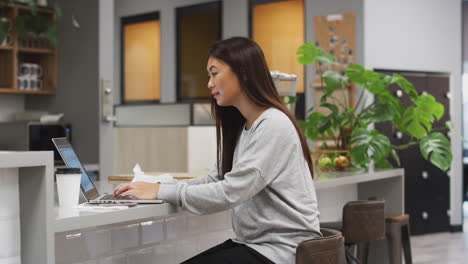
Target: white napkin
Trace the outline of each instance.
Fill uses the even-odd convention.
[[[172,175],[168,173],[163,174],[159,175],[149,175],[144,173],[141,169],[140,165],[136,164],[133,169],[134,175],[132,182],[140,181],[154,183],[169,183],[175,181]]]

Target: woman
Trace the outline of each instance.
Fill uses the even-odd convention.
[[[276,90],[262,51],[256,43],[248,38],[235,37],[217,42],[210,50],[207,68],[210,77],[208,85],[212,95],[212,113],[216,121],[218,162],[214,170],[205,177],[169,184],[158,184],[138,182],[122,185],[116,188],[114,195],[132,195],[138,199],[161,199],[174,203],[195,214],[208,214],[231,209],[233,229],[237,239],[227,241],[190,259],[184,263],[294,263],[296,246],[304,240],[320,236],[317,204],[315,190],[312,178],[312,165],[308,147],[305,139],[295,119],[285,106]]]

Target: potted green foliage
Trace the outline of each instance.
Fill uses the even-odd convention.
[[[390,158],[399,164],[399,160],[396,150],[400,150],[417,144],[423,157],[441,170],[445,171],[451,166],[452,155],[450,142],[444,134],[433,129],[433,123],[444,115],[444,107],[430,94],[418,94],[411,83],[399,74],[387,75],[366,69],[362,65],[355,64],[349,66],[341,73],[334,70],[319,71],[321,67],[317,67],[321,76],[321,87],[324,92],[320,99],[319,107],[330,109],[330,113],[326,115],[316,111],[312,108],[305,120],[300,122],[305,134],[312,141],[328,138],[334,140],[336,147],[350,151],[353,166],[365,168],[373,161],[376,168],[391,168]],[[332,55],[325,53],[312,43],[304,43],[297,51],[299,63],[304,64],[336,65],[336,59]],[[410,140],[402,145],[393,145],[387,136],[374,129],[368,129],[373,125],[382,122],[390,122],[394,130],[409,135]],[[344,92],[348,85],[356,85],[361,88],[354,106],[349,105],[335,96],[335,92]],[[407,107],[387,88],[393,84],[398,85],[410,98],[412,105]],[[371,104],[367,103],[367,96],[373,96],[374,100]],[[320,148],[328,149],[325,142]]]
[[[9,16],[5,16],[6,14],[5,4],[9,2],[9,0],[0,0],[0,45],[4,45],[8,43],[4,43],[11,28],[11,20],[7,17]]]
[[[28,40],[46,40],[54,47],[56,47],[58,42],[57,23],[60,20],[62,12],[59,5],[59,1],[55,1],[53,6],[54,18],[51,22],[49,18],[37,10],[38,7],[36,1],[32,0],[28,0],[26,4],[30,6],[30,11],[21,13],[15,17],[14,25],[19,39],[23,41]],[[74,10],[72,10],[72,16],[71,16],[73,28],[77,30],[81,27],[75,16]],[[12,0],[0,0],[9,2]]]
[[[10,29],[10,21],[8,18],[0,16],[0,45],[4,45],[5,44],[4,41],[6,40],[8,33]]]

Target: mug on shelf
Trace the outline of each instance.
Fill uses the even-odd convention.
[[[33,63],[20,63],[19,70],[19,75],[22,76],[28,76],[28,75],[35,79],[42,77],[43,73],[43,68],[39,64]]]

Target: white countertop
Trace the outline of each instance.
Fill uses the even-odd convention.
[[[399,177],[404,176],[404,169],[398,168],[400,169],[394,169],[376,170],[372,172],[365,171],[365,172],[360,171],[354,172],[329,173],[329,175],[314,180],[315,187],[317,190],[338,187],[350,184],[354,184],[378,180],[395,177]]]
[[[56,218],[54,226],[55,228],[55,233],[88,228],[98,226],[126,222],[136,220],[141,220],[149,218],[166,217],[170,215],[178,213],[182,211],[180,207],[167,203],[162,204],[146,205],[140,205],[120,210],[88,211],[81,209],[54,207],[54,211]]]
[[[53,165],[50,160],[53,154],[53,151],[27,151],[29,152],[21,151],[0,151],[0,168],[8,168],[27,167],[42,166],[49,165]]]
[[[166,217],[170,215],[182,212],[181,208],[168,203],[149,205],[138,205],[135,207],[127,208],[120,210],[86,211],[82,209],[64,209],[56,206],[54,211],[55,217],[55,233],[88,228],[105,225],[150,218]],[[355,184],[395,177],[401,177],[405,174],[403,169],[392,169],[386,170],[376,171],[372,173],[366,172],[340,173],[324,178],[314,180],[316,190],[332,188],[351,184]],[[97,186],[100,191],[111,191],[114,185],[106,183],[98,183]]]

